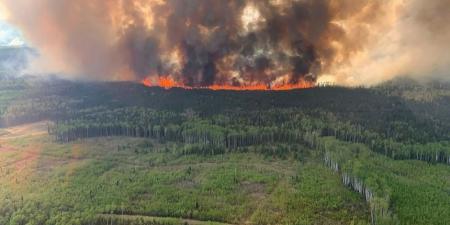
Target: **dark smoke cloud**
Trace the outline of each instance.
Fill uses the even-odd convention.
[[[448,28],[447,20],[437,18],[433,13],[449,8],[446,0],[436,0],[436,7],[418,7],[422,1],[413,0],[403,5],[396,1],[376,0],[372,1],[350,0],[155,0],[83,0],[71,1],[49,0],[1,0],[10,11],[12,22],[22,28],[27,38],[45,54],[51,55],[61,70],[95,79],[130,79],[141,80],[147,77],[171,76],[176,80],[190,86],[208,86],[214,84],[243,85],[259,84],[272,85],[283,83],[295,84],[303,80],[315,82],[320,74],[332,74],[339,80],[347,81],[347,76],[354,75],[341,67],[352,66],[354,59],[368,50],[381,31],[394,27],[396,12],[403,8],[414,17],[413,22],[434,32]]]

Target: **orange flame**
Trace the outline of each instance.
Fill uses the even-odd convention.
[[[152,85],[152,83],[149,77],[145,78],[142,82],[142,84],[144,84],[146,86],[151,87]]]
[[[298,89],[302,89],[311,88],[315,86],[313,82],[309,82],[304,80],[300,80],[297,84],[290,84],[276,85],[271,88],[271,90],[287,90]]]
[[[163,76],[156,79],[158,80],[155,81],[151,81],[153,80],[149,77],[145,78],[141,83],[146,86],[148,87],[152,87],[157,86],[167,89],[173,88],[176,87],[184,88],[188,89],[190,87],[186,87],[182,84],[176,81],[172,78],[169,76]]]
[[[310,82],[302,80],[296,84],[279,84],[271,86],[263,84],[257,84],[237,86],[229,85],[225,84],[221,85],[222,84],[216,84],[205,87],[199,87],[196,89],[226,90],[241,91],[260,91],[279,90],[277,91],[285,90],[300,89],[311,88],[315,86],[313,82]],[[175,87],[187,89],[193,89],[193,87],[186,86],[183,84],[174,80],[171,76],[167,76],[160,77],[154,82],[148,77],[140,82],[144,85],[148,87],[153,87],[158,86],[167,89],[175,88]]]
[[[262,84],[250,85],[241,86],[223,85],[214,84],[206,88],[213,90],[237,90],[235,91],[242,90],[267,90],[267,86]]]
[[[176,83],[178,82],[175,82],[172,78],[168,77],[160,77],[158,83],[159,86],[165,88],[165,89],[169,89],[171,88],[181,86]]]

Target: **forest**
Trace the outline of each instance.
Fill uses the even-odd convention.
[[[440,82],[423,83],[406,78],[399,78],[371,87],[318,86],[313,88],[284,91],[216,91],[205,89],[193,89],[149,87],[134,82],[92,82],[72,81],[51,77],[12,77],[2,76],[0,84],[0,138],[7,135],[10,127],[42,122],[45,135],[2,140],[1,146],[16,148],[37,145],[42,147],[35,170],[23,178],[16,175],[17,164],[6,157],[22,157],[6,151],[0,151],[0,178],[8,181],[0,195],[0,224],[22,225],[40,224],[242,224],[450,224],[450,102],[450,83]]]

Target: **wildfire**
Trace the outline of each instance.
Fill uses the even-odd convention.
[[[242,90],[268,90],[267,86],[265,85],[251,85],[241,86],[223,85],[219,85],[215,84],[217,85],[212,85],[206,88],[213,90],[237,90],[235,91]]]
[[[183,85],[176,82],[176,81],[169,77],[160,77],[158,82],[158,86],[162,87],[166,89],[169,89],[175,87],[183,87]]]
[[[260,91],[281,90],[285,90],[300,89],[311,88],[315,86],[313,82],[310,82],[302,80],[296,84],[277,84],[272,86],[263,84],[245,85],[238,86],[223,84],[225,85],[216,84],[204,87],[199,87],[196,89],[226,90],[241,91]],[[152,78],[148,77],[140,82],[144,85],[148,87],[153,87],[158,86],[166,89],[177,88],[189,89],[193,89],[193,87],[187,86],[181,83],[176,81],[169,76],[163,76],[158,78],[153,83],[151,79]]]
[[[149,87],[153,85],[152,84],[150,78],[146,78],[142,81],[142,85],[143,83],[144,85]]]

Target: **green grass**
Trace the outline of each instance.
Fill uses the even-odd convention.
[[[364,224],[368,220],[366,210],[367,206],[361,200],[360,196],[354,193],[348,193],[349,190],[342,186],[340,181],[335,174],[331,172],[318,162],[312,161],[299,167],[296,175],[280,182],[269,198],[259,208],[252,217],[253,224],[354,224]]]
[[[21,140],[9,140],[10,144],[20,148],[40,146],[39,156],[22,171],[2,176],[0,181],[8,181],[15,177],[26,176],[17,182],[10,182],[0,196],[3,204],[8,201],[17,206],[12,210],[6,207],[0,207],[3,224],[74,224],[86,224],[97,221],[100,214],[128,215],[192,219],[196,221],[211,221],[236,224],[312,224],[348,224],[368,221],[367,206],[357,194],[342,186],[338,176],[324,167],[314,154],[304,163],[294,160],[273,158],[254,153],[230,153],[222,155],[180,155],[177,149],[182,147],[172,143],[161,144],[140,139],[122,138],[93,139],[64,145],[54,143],[47,137],[26,137]],[[0,153],[0,161],[9,160]],[[20,153],[17,158],[24,157]]]

